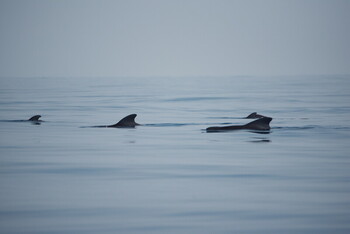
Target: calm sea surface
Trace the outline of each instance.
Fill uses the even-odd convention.
[[[0,78],[0,233],[9,233],[209,233],[350,233],[350,76],[338,76],[276,77],[173,78]],[[203,130],[210,126],[246,123],[250,121],[242,118],[255,111],[261,114],[273,117],[270,134],[259,134],[244,130],[222,133],[207,133]],[[85,126],[114,124],[126,115],[137,113],[136,121],[143,125],[133,129],[89,128]],[[45,122],[37,125],[26,122],[14,122],[9,120],[23,120],[39,113]]]

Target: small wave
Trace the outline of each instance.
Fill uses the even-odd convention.
[[[45,122],[43,121],[38,121],[40,122],[36,121],[20,120],[0,120],[1,123],[22,123],[36,125],[41,125],[42,122]]]
[[[305,130],[314,129],[318,127],[319,126],[310,125],[309,126],[293,127],[274,127],[270,128],[273,129],[280,130],[278,129],[287,130]]]
[[[184,98],[179,98],[167,99],[164,101],[175,102],[179,102],[196,101],[202,101],[219,100],[226,100],[230,98],[224,97],[182,97]]]
[[[28,122],[28,120],[0,120],[0,122]]]
[[[252,140],[247,142],[256,143],[269,143],[272,141],[268,139],[261,139],[259,140]]]
[[[249,132],[259,134],[269,134],[272,132],[269,130],[248,130]]]
[[[204,126],[221,125],[230,125],[235,123],[227,122],[223,122],[225,123],[166,123],[148,124],[142,124],[142,126],[153,127],[173,127],[190,126]]]
[[[244,117],[208,117],[208,119],[247,119]]]
[[[346,127],[336,126],[337,127],[333,127],[332,129],[339,130],[350,130],[350,127]]]
[[[157,124],[144,124],[141,126],[157,127],[176,127],[187,126],[194,125],[198,125],[200,124],[192,123],[161,123]]]

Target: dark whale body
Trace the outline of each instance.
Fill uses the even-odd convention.
[[[41,118],[41,115],[37,115],[33,116],[26,121],[43,121],[38,119]]]
[[[268,116],[265,116],[261,115],[256,112],[254,112],[252,113],[246,117],[244,118],[249,119],[256,119],[266,117]]]
[[[120,120],[118,123],[111,125],[93,126],[92,127],[109,128],[135,128],[135,126],[141,125],[135,122],[136,114],[132,114],[130,115],[129,115]]]
[[[34,124],[35,123],[45,122],[41,120],[40,121],[41,115],[35,115],[31,117],[31,118],[23,120],[0,120],[2,122],[30,122]]]
[[[40,120],[41,116],[42,115],[37,115],[33,116],[26,121],[29,122],[33,124],[34,125],[42,125],[40,124],[44,121]]]
[[[209,132],[216,132],[227,131],[244,129],[251,130],[270,130],[270,128],[269,124],[272,120],[272,118],[268,117],[263,117],[244,125],[234,125],[221,127],[217,126],[207,128],[206,131]]]
[[[32,118],[21,120],[0,120],[0,122],[5,122],[18,123],[22,123],[26,122],[30,123],[34,125],[42,125],[40,124],[45,121],[40,120],[41,116],[42,115],[35,115],[31,117]]]

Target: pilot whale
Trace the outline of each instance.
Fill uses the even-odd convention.
[[[23,120],[0,120],[2,122],[27,122],[36,123],[43,122],[41,119],[40,121],[41,115],[35,115],[31,117],[31,118]]]
[[[209,127],[205,130],[208,132],[216,132],[227,131],[243,129],[252,130],[270,130],[270,128],[269,124],[272,120],[272,118],[268,117],[263,117],[244,125],[234,125],[219,127],[220,126]]]
[[[92,127],[109,128],[135,128],[135,126],[141,125],[135,122],[135,117],[136,119],[137,114],[132,114],[125,117],[115,124],[111,125],[93,126]]]
[[[41,117],[41,115],[37,115],[33,116],[26,121],[43,121],[38,119],[42,118]]]
[[[252,113],[246,117],[244,118],[249,119],[256,119],[266,117],[268,116],[265,116],[261,115],[256,112],[254,112]]]

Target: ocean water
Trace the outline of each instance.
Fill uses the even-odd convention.
[[[350,233],[350,75],[332,76],[239,77],[127,78],[0,78],[0,233],[219,233]],[[232,124],[243,124],[251,121],[242,118],[253,112],[273,117],[270,133],[261,134],[243,130],[219,133],[205,133],[205,127]],[[88,126],[113,124],[132,112],[138,114],[136,121],[142,125],[133,129],[89,128]],[[44,122],[36,124],[11,120],[23,120],[40,113]]]

